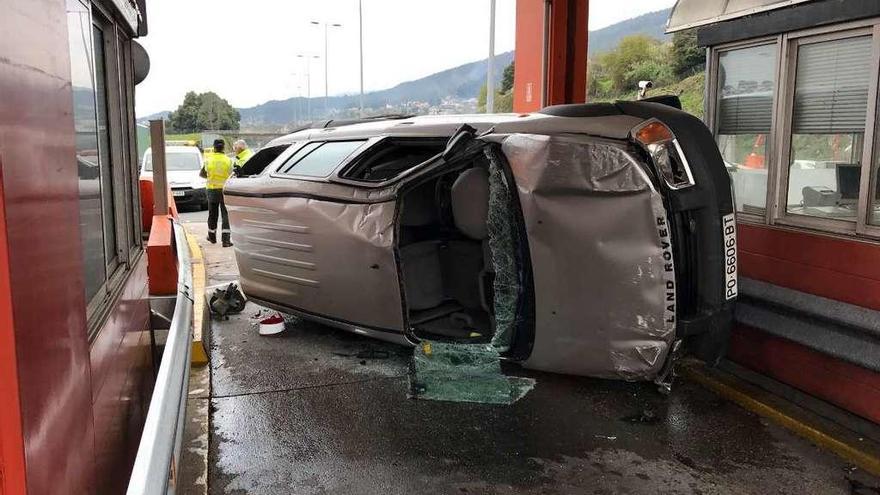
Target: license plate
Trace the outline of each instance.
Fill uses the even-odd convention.
[[[727,301],[738,296],[737,259],[736,222],[734,214],[724,215],[722,224],[725,259],[725,294]]]
[[[174,197],[184,197],[185,195],[185,191],[172,191],[173,198]]]

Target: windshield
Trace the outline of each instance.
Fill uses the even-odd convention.
[[[182,152],[166,152],[166,171],[189,171],[200,170],[201,166],[199,160],[199,155],[196,153]],[[152,171],[152,156],[150,152],[145,155],[144,171]]]

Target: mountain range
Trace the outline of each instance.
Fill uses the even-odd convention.
[[[483,59],[439,72],[416,80],[401,83],[391,88],[365,93],[363,105],[374,113],[381,113],[385,109],[391,111],[412,111],[407,105],[412,101],[435,107],[445,102],[475,99],[486,78],[487,60]],[[614,48],[623,37],[635,34],[643,34],[662,40],[669,39],[663,30],[671,9],[664,9],[623,21],[589,33],[589,55],[603,52]],[[306,97],[296,97],[283,100],[273,100],[251,107],[238,109],[241,115],[242,128],[284,126],[295,120],[304,120],[308,102]],[[338,116],[353,116],[353,109],[359,106],[359,95],[339,95],[330,97],[325,104],[323,97],[311,97],[312,117],[319,119],[329,115]],[[504,69],[513,59],[513,52],[506,52],[495,56],[495,79],[499,80]],[[166,118],[169,112],[162,112],[139,119]]]

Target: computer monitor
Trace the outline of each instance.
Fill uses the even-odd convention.
[[[842,163],[836,165],[837,190],[841,196],[841,202],[853,202],[858,201],[861,175],[861,168],[860,164]]]

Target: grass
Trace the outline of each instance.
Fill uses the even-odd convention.
[[[201,133],[189,133],[185,134],[166,134],[166,141],[193,141],[200,142],[201,138]]]
[[[678,95],[681,101],[684,110],[702,119],[703,115],[705,72],[701,72],[677,82],[669,85],[656,87],[650,90],[649,96],[666,95],[664,94]],[[612,98],[595,99],[594,101],[635,100],[638,92],[634,90]]]

